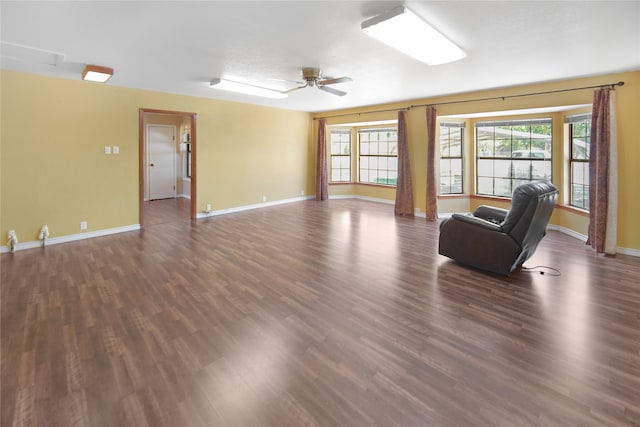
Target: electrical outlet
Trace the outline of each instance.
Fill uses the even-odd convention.
[[[209,211],[210,213],[212,209],[212,205],[210,204],[206,204],[206,208],[205,212],[209,213]]]
[[[119,146],[113,146],[112,149],[112,153],[115,154],[119,154]]]
[[[303,190],[301,190],[301,196],[304,196],[305,195],[305,191]]]
[[[263,195],[262,201],[265,202],[267,201],[267,196],[265,196]]]
[[[86,230],[87,228],[87,221],[81,221],[80,224],[80,230]]]

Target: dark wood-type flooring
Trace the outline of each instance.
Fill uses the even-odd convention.
[[[523,271],[504,278],[467,269],[437,254],[438,224],[415,219],[393,217],[393,206],[357,200],[333,200],[326,202],[307,201],[198,220],[172,221],[132,232],[1,255],[2,426],[606,426],[640,425],[640,259],[628,256],[604,257],[593,254],[582,242],[557,232],[549,232],[528,266],[545,265],[560,269],[562,276]]]
[[[146,226],[161,224],[190,218],[190,200],[188,199],[179,197],[179,198],[162,199],[143,202],[143,225]]]

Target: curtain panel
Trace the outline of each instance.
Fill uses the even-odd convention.
[[[412,182],[408,146],[408,141],[406,127],[406,111],[402,110],[398,112],[398,139],[397,143],[398,165],[398,173],[396,190],[395,209],[395,215],[410,216],[414,216],[414,210]]]
[[[436,121],[437,117],[435,107],[431,106],[426,108],[427,126],[427,157],[426,196],[426,221],[437,221],[437,205],[436,172]]]
[[[316,201],[328,200],[328,168],[327,159],[326,136],[326,119],[320,119],[318,127],[318,143],[316,173]]]
[[[590,219],[587,243],[599,253],[604,253],[612,255],[616,254],[617,240],[617,140],[615,106],[615,90],[607,88],[602,88],[594,92],[592,116],[589,166],[589,199]]]

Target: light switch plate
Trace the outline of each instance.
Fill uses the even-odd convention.
[[[104,153],[107,154],[111,154],[111,147],[109,146],[105,146],[104,149]]]

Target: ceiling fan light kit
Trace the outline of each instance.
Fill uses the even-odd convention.
[[[210,83],[210,87],[215,89],[233,92],[276,99],[282,99],[288,97],[287,93],[282,92],[272,89],[239,82],[219,78],[215,78]]]
[[[346,92],[330,87],[328,85],[352,81],[351,77],[327,77],[323,76],[321,70],[318,68],[306,67],[302,69],[302,77],[304,81],[304,84],[286,91],[283,93],[288,93],[308,87],[316,87],[320,90],[339,96],[343,96],[347,94]]]
[[[466,57],[466,53],[452,42],[411,11],[403,6],[401,6],[362,22],[361,28],[364,33],[428,65],[437,65],[456,61]]]
[[[466,53],[410,10],[403,6],[399,6],[384,13],[368,19],[361,24],[361,28],[364,33],[428,65],[436,65],[456,61],[466,57]],[[310,87],[315,87],[320,90],[338,96],[343,96],[348,93],[330,86],[332,85],[352,81],[351,77],[329,77],[323,75],[321,69],[313,67],[305,67],[301,69],[302,82],[295,82],[298,86],[282,91],[219,78],[213,80],[209,83],[212,88],[234,92],[272,98],[286,98],[289,93]]]

